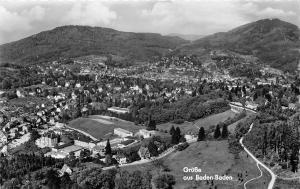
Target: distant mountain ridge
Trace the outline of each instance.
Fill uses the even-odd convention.
[[[52,30],[42,32],[20,40],[6,44],[0,45],[0,62],[14,62],[18,63],[39,62],[53,60],[62,57],[68,58],[89,55],[113,55],[116,57],[121,57],[131,61],[143,61],[148,60],[154,56],[159,56],[167,54],[194,54],[205,58],[209,57],[209,53],[214,50],[227,50],[244,55],[252,55],[259,58],[261,62],[266,63],[277,69],[294,72],[297,68],[298,61],[300,58],[300,30],[296,25],[277,19],[264,19],[258,21],[246,24],[226,32],[220,32],[212,35],[206,36],[192,42],[176,36],[165,36],[153,33],[143,33],[123,32],[107,28],[83,26],[66,26],[58,27]]]
[[[143,33],[123,32],[108,28],[84,26],[62,26],[49,31],[45,31],[17,41],[1,45],[0,46],[0,58],[1,62],[28,62],[52,60],[61,57],[69,58],[93,54],[98,55],[107,55],[109,54],[132,59],[133,60],[146,60],[153,56],[160,55],[167,53],[169,49],[173,49],[179,45],[189,42],[178,37],[164,36],[153,33]]]
[[[193,41],[203,38],[205,35],[188,34],[180,34],[176,33],[172,33],[167,35],[168,36],[176,36],[189,41]]]
[[[263,19],[238,27],[227,32],[222,32],[207,36],[195,41],[194,40],[191,44],[185,45],[178,50],[182,53],[197,54],[202,55],[207,54],[209,51],[214,49],[229,50],[242,54],[247,54],[257,56],[262,61],[276,68],[288,71],[294,71],[297,66],[297,61],[300,56],[299,52],[300,48],[300,33],[299,29],[296,25],[277,19]]]

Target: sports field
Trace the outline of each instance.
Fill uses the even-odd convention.
[[[86,118],[79,118],[71,121],[69,124],[70,127],[78,129],[83,131],[86,132],[99,140],[104,138],[108,135],[113,134],[114,127],[115,128],[120,128],[136,133],[138,130],[144,128],[141,126],[136,126],[134,123],[107,116],[94,115]]]

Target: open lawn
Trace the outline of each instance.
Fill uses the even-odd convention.
[[[78,129],[88,133],[89,134],[96,138],[100,140],[101,139],[108,135],[113,133],[114,128],[121,128],[130,131],[134,133],[143,128],[145,128],[141,126],[137,126],[133,123],[128,121],[121,120],[116,118],[104,116],[93,115],[86,118],[79,118],[71,121],[69,124],[70,127]]]
[[[262,176],[257,179],[254,180],[248,183],[247,183],[246,187],[249,189],[258,189],[256,188],[267,189],[268,187],[268,185],[271,179],[271,176],[266,169],[261,166],[260,165],[260,169],[261,169],[263,173]]]
[[[199,127],[204,127],[204,129],[207,129],[211,126],[219,124],[217,123],[223,122],[228,119],[231,118],[232,118],[237,114],[230,110],[227,110],[227,111],[217,114],[212,115],[202,119],[195,121],[195,125]]]
[[[216,125],[221,122],[223,122],[229,118],[231,118],[235,116],[237,114],[228,109],[227,111],[217,114],[211,115],[205,118],[194,121],[194,123],[192,122],[185,122],[181,124],[167,123],[157,125],[157,128],[160,130],[165,130],[169,131],[172,126],[177,127],[178,127],[181,129],[182,133],[194,133],[194,134],[198,133],[198,131],[200,127],[204,127],[206,131],[211,126]]]
[[[288,180],[276,179],[275,183],[274,188],[279,189],[299,189],[300,187],[300,181],[298,180]]]
[[[246,181],[259,176],[260,172],[255,163],[245,152],[241,152],[238,159],[236,159],[233,154],[228,153],[228,144],[226,140],[220,141],[198,142],[191,144],[188,148],[183,151],[173,153],[162,159],[162,164],[170,170],[170,174],[174,175],[176,179],[176,184],[174,188],[178,189],[191,188],[199,188],[204,189],[215,188],[216,185],[218,189],[244,189],[243,185]],[[213,186],[205,181],[195,181],[195,175],[204,175],[206,174],[207,176],[224,175],[230,176],[234,179],[226,181],[221,181],[213,180]],[[161,174],[163,171],[154,163],[149,163],[144,165],[132,166],[121,168],[131,171],[138,169],[139,170],[145,170],[147,169],[152,170],[153,175]],[[265,189],[270,179],[264,176],[247,184],[247,189],[258,189],[256,188]],[[185,173],[183,170],[184,167],[192,168],[197,167],[201,169],[201,173]],[[183,176],[193,176],[193,180],[189,181],[183,180]],[[242,174],[239,180],[238,174]]]

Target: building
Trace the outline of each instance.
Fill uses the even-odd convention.
[[[36,145],[41,148],[50,147],[55,147],[58,143],[58,138],[54,137],[47,137],[44,136],[40,138],[35,141]]]
[[[94,142],[81,140],[77,139],[79,140],[74,140],[74,145],[80,146],[84,148],[91,149],[96,146],[96,143]]]
[[[149,138],[155,134],[157,132],[155,131],[151,131],[144,129],[140,129],[139,132],[136,133],[136,135],[141,136],[144,138]]]
[[[294,103],[289,103],[288,106],[288,108],[292,110],[296,110],[297,108],[296,104]]]
[[[59,169],[59,175],[60,177],[64,175],[64,173],[66,173],[70,175],[71,175],[73,171],[72,170],[67,164],[64,164],[64,165],[60,171]]]
[[[114,130],[114,134],[119,136],[123,138],[130,136],[133,136],[133,133],[124,129],[120,128],[115,128]]]
[[[52,151],[45,154],[45,156],[49,156],[53,158],[60,159],[62,159],[67,157],[72,153],[73,153],[75,157],[79,157],[80,155],[80,153],[83,149],[84,151],[84,148],[80,146],[75,145],[71,145],[60,149],[54,148],[52,148]]]
[[[116,145],[124,141],[126,139],[124,138],[112,138],[114,139],[110,139],[110,141],[109,141],[111,145]],[[106,146],[107,142],[107,140],[102,140],[102,141],[97,143],[97,145],[102,146]]]
[[[117,145],[118,148],[123,148],[136,142],[134,139],[128,139],[130,140],[126,140],[118,144]]]
[[[3,144],[7,142],[7,137],[1,130],[0,133],[0,144],[3,143]]]
[[[184,137],[187,141],[189,141],[195,138],[194,136],[189,134],[185,134]]]
[[[127,164],[128,163],[127,158],[124,154],[117,154],[115,157],[115,158],[119,164],[120,165]]]
[[[103,146],[97,145],[93,147],[92,150],[92,156],[94,156],[98,154],[101,156],[104,156],[105,154],[105,146]]]
[[[107,110],[118,114],[122,114],[129,113],[129,109],[127,108],[113,107],[108,108]]]

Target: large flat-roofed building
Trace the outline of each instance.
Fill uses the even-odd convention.
[[[133,136],[133,133],[124,129],[120,128],[115,128],[114,130],[114,134],[124,138],[129,136]]]
[[[107,110],[118,114],[122,114],[129,113],[129,109],[127,108],[113,107],[108,108]]]
[[[54,158],[61,159],[68,157],[71,154],[69,153],[74,153],[75,157],[79,157],[80,155],[80,153],[84,148],[80,146],[75,145],[71,145],[61,149],[52,149],[52,151],[45,154],[45,156],[50,156]]]

